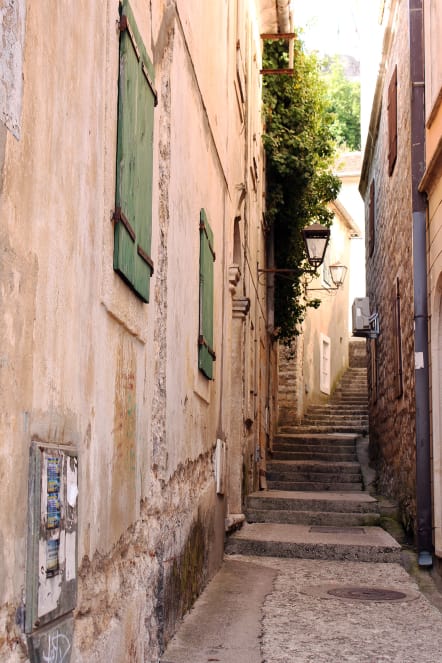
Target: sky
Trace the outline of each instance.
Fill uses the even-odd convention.
[[[292,0],[294,12],[294,22],[295,28],[300,27],[304,28],[304,35],[300,38],[304,40],[307,50],[316,50],[323,54],[341,54],[352,55],[358,59],[360,54],[360,36],[358,26],[360,22],[359,18],[360,2],[373,2],[373,0]]]

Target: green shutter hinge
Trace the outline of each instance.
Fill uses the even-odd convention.
[[[200,335],[198,339],[198,345],[206,347],[207,350],[214,362],[216,360],[216,356],[215,352],[207,342],[203,335]]]
[[[200,220],[200,222],[199,226],[200,232],[204,232],[204,233],[206,237],[210,252],[211,252],[214,262],[216,259],[216,255],[211,243],[204,221]]]

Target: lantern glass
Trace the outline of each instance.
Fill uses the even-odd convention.
[[[347,267],[339,262],[329,266],[332,280],[336,287],[339,287],[343,285],[347,271]]]
[[[308,261],[316,270],[323,262],[330,236],[330,229],[317,223],[306,227],[303,230],[303,235]]]

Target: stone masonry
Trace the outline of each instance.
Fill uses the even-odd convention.
[[[378,129],[372,144],[372,151],[367,149],[360,188],[365,200],[367,224],[369,219],[370,189],[374,181],[374,248],[370,256],[368,240],[370,234],[367,226],[367,291],[370,301],[370,311],[379,313],[380,334],[378,338],[369,342],[368,376],[370,399],[370,454],[378,472],[380,492],[394,499],[399,505],[404,527],[413,531],[416,512],[415,497],[415,403],[413,309],[413,285],[411,265],[412,239],[411,206],[410,109],[410,77],[408,53],[409,30],[408,25],[408,3],[398,2],[395,7],[394,38],[388,46],[382,92],[377,109],[377,122],[372,122]],[[397,161],[390,177],[388,171],[388,86],[397,65]],[[398,393],[394,379],[394,367],[396,347],[395,328],[395,301],[397,282],[400,296],[400,342],[402,357],[402,394]]]

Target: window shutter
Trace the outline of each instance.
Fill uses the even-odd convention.
[[[153,81],[153,68],[137,28],[129,3],[125,0],[121,7],[120,30],[120,61],[119,80],[116,191],[114,250],[114,268],[133,289],[144,302],[149,302],[150,278],[153,272],[153,264],[150,257],[151,241],[152,206],[153,132],[153,111],[157,101]]]
[[[388,93],[388,139],[389,143],[388,162],[388,173],[390,177],[393,172],[397,157],[397,66],[396,66],[389,84]]]
[[[371,183],[370,189],[369,210],[369,256],[371,257],[373,253],[374,249],[375,241],[375,183],[374,178]]]
[[[200,265],[199,288],[199,336],[198,340],[199,352],[199,357],[198,366],[207,378],[213,379],[213,363],[216,358],[213,348],[213,309],[214,269],[213,264],[215,259],[215,255],[213,245],[213,234],[208,222],[206,212],[202,209],[200,213]]]

